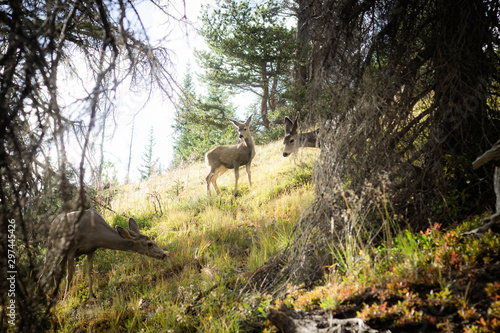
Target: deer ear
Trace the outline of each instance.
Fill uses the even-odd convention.
[[[129,229],[134,232],[138,234],[140,234],[140,231],[138,226],[136,222],[133,218],[130,218],[129,221]]]
[[[251,114],[246,121],[246,125],[248,126],[250,124],[253,114]]]
[[[229,120],[235,127],[240,128],[238,127],[242,124],[237,121],[230,119]]]
[[[294,124],[290,119],[289,117],[285,116],[285,121],[284,119],[285,127],[285,133],[287,134],[291,133],[294,126]]]
[[[292,126],[291,131],[292,133],[296,133],[298,125],[299,120],[299,116],[298,114]]]
[[[135,240],[135,237],[131,234],[130,234],[129,230],[126,229],[119,226],[116,226],[116,229],[118,233],[123,239],[130,240]]]

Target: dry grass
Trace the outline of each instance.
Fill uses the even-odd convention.
[[[240,171],[239,194],[236,198],[231,194],[234,187],[234,173],[230,171],[220,177],[218,183],[222,193],[219,197],[207,198],[205,180],[207,168],[202,161],[173,170],[147,181],[120,187],[110,204],[112,211],[103,211],[103,216],[111,225],[125,223],[126,217],[133,216],[147,235],[152,236],[159,245],[170,252],[169,260],[162,262],[135,254],[98,250],[95,261],[94,286],[97,300],[90,302],[85,300],[88,284],[86,272],[86,260],[80,260],[67,302],[60,302],[56,308],[56,321],[52,324],[58,331],[79,332],[90,330],[113,331],[163,331],[172,332],[207,331],[237,331],[247,318],[256,318],[259,294],[252,294],[240,299],[236,292],[243,284],[252,271],[285,246],[291,238],[298,218],[313,198],[312,167],[320,151],[313,149],[304,149],[294,158],[283,158],[281,141],[256,147],[256,156],[252,165],[252,189],[248,188],[246,173]]]
[[[283,304],[289,307],[340,318],[359,317],[375,328],[402,330],[425,327],[437,332],[492,332],[498,329],[500,283],[498,279],[500,242],[498,235],[490,233],[479,239],[461,237],[460,233],[477,225],[479,218],[451,230],[442,231],[437,223],[421,234],[398,230],[385,200],[371,203],[379,210],[384,224],[382,242],[375,247],[361,241],[367,237],[346,240],[339,245],[332,239],[330,248],[325,250],[336,264],[321,267],[327,274],[323,285],[309,290],[302,285],[289,284],[282,289],[280,301],[248,287],[247,283],[264,271],[263,265],[268,265],[296,238],[296,224],[307,211],[314,197],[312,167],[318,152],[314,150],[305,150],[295,159],[281,158],[281,143],[273,143],[258,148],[253,170],[254,187],[249,190],[243,173],[239,197],[231,196],[235,177],[229,172],[220,179],[222,196],[207,199],[204,181],[206,169],[202,163],[197,163],[143,183],[124,186],[111,204],[118,214],[133,215],[171,256],[162,262],[134,254],[111,251],[99,251],[95,261],[95,301],[86,301],[87,280],[84,260],[79,263],[68,300],[57,305],[52,325],[55,330],[63,332],[111,331],[132,332],[236,332],[256,330],[271,333],[278,332],[265,317],[271,307],[279,308]],[[345,217],[347,225],[362,232],[364,206],[357,197],[344,194],[352,210]],[[159,216],[147,195],[153,191],[160,194],[163,214]],[[117,218],[107,211],[108,222],[123,223],[123,218]]]

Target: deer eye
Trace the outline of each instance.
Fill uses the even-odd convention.
[[[149,242],[151,243],[148,243],[148,247],[153,247],[153,243]]]
[[[292,139],[291,138],[290,143],[293,143],[294,141],[294,139]]]

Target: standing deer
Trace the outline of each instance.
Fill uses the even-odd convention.
[[[229,169],[234,169],[235,175],[235,185],[234,194],[236,197],[239,175],[239,167],[245,165],[250,188],[251,186],[251,173],[250,169],[252,160],[255,155],[255,145],[251,135],[249,126],[251,121],[252,116],[251,114],[244,124],[234,120],[229,120],[238,128],[239,138],[243,140],[240,144],[217,146],[206,153],[205,158],[206,163],[210,170],[206,178],[207,186],[207,191],[209,198],[211,195],[210,184],[212,184],[218,196],[220,193],[216,183],[217,178]]]
[[[302,133],[297,133],[298,121],[298,116],[295,121],[296,122],[292,122],[289,117],[285,117],[285,137],[283,143],[284,145],[283,156],[287,157],[298,150],[298,148],[306,147],[310,147],[319,148],[320,144],[318,138],[319,129],[310,132]]]
[[[129,230],[118,226],[114,229],[108,225],[101,215],[96,210],[90,209],[84,211],[77,224],[77,219],[82,212],[78,211],[62,214],[56,217],[51,224],[45,263],[47,267],[49,256],[66,242],[63,235],[70,229],[76,225],[74,232],[74,237],[63,257],[61,264],[63,271],[67,265],[67,275],[65,291],[63,300],[67,297],[69,288],[74,272],[74,259],[86,253],[88,260],[88,272],[89,286],[88,299],[94,298],[92,287],[92,274],[94,253],[96,249],[101,248],[139,253],[157,259],[165,259],[168,253],[163,250],[146,236],[141,234],[137,224],[134,219],[129,218]]]

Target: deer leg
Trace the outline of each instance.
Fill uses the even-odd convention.
[[[74,266],[75,254],[72,250],[67,256],[67,274],[65,290],[63,300],[65,300],[68,294],[69,290],[69,286],[72,280],[74,271]]]
[[[250,169],[251,164],[249,163],[247,164],[246,165],[246,170],[248,178],[249,183],[249,187],[251,187],[251,167]]]
[[[93,294],[92,287],[92,282],[93,284],[92,277],[93,264],[94,254],[96,252],[92,252],[87,255],[88,267],[88,274],[89,286],[88,299],[93,299],[95,298]]]
[[[215,190],[217,195],[221,194],[216,183],[217,179],[220,175],[221,174],[221,170],[220,168],[216,170],[215,171],[211,181],[212,185],[213,186]]]
[[[235,169],[235,183],[234,196],[238,195],[237,194],[237,190],[239,175],[239,167],[238,163],[235,162],[234,171]]]
[[[220,195],[220,192],[216,183],[217,177],[214,177],[212,181],[212,184],[215,190],[217,195]]]
[[[211,169],[210,171],[206,178],[207,188],[207,193],[208,197],[211,197],[210,185],[212,181],[214,174],[214,173]]]
[[[68,255],[64,256],[60,263],[60,269],[63,274],[66,269],[67,263],[67,259]],[[52,280],[53,286],[56,286],[57,280],[56,281],[56,276],[55,272],[52,272]]]
[[[220,192],[216,183],[218,177],[225,173],[227,170],[228,169],[223,166],[220,166],[214,173],[213,177],[212,178],[212,184],[218,196],[219,194],[220,196]]]

